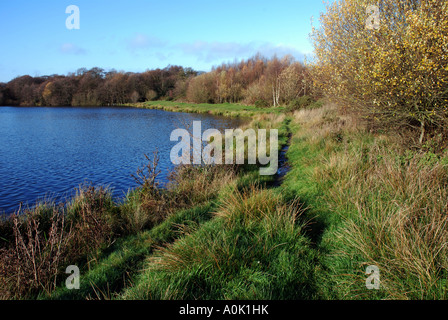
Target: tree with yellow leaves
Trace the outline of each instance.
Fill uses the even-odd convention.
[[[428,129],[440,128],[446,125],[448,120],[448,0],[381,0],[376,3],[368,0],[340,0],[327,5],[326,12],[320,16],[321,27],[313,31],[312,37],[315,47],[316,58],[312,69],[315,83],[326,95],[339,100],[352,107],[357,107],[383,125],[405,126],[418,127],[421,133],[419,142],[422,142]],[[378,15],[375,28],[372,28],[372,8],[376,8]]]

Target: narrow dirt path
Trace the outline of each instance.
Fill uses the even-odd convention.
[[[286,144],[284,145],[280,151],[279,155],[278,170],[275,176],[274,181],[269,184],[269,187],[275,188],[281,186],[282,183],[285,176],[289,171],[290,170],[290,166],[288,162],[287,153],[290,147],[292,135],[290,132],[288,135],[288,140]]]

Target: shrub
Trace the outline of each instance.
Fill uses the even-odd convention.
[[[169,214],[172,211],[170,207],[171,203],[167,193],[159,187],[158,176],[160,173],[158,166],[159,159],[157,150],[151,158],[145,154],[147,163],[143,168],[139,168],[133,177],[138,185],[138,188],[128,193],[126,200],[120,207],[120,211],[119,215],[121,222],[121,230],[126,234],[134,234],[146,229],[150,228],[164,220]]]
[[[271,107],[270,103],[265,100],[259,100],[255,101],[255,107],[258,108],[267,108]]]
[[[0,248],[4,248],[9,246],[9,244],[14,242],[14,233],[13,229],[14,225],[12,219],[8,216],[4,215],[0,217]]]
[[[309,96],[305,95],[291,101],[288,106],[287,109],[287,111],[294,111],[299,110],[305,108],[309,106],[314,102],[315,102],[314,99]]]
[[[214,77],[214,73],[205,73],[193,78],[192,78],[187,89],[186,97],[188,101],[196,103],[214,103],[216,100],[216,86]]]
[[[124,202],[120,207],[119,213],[120,225],[120,230],[122,234],[135,234],[141,231],[149,229],[153,227],[166,219],[169,214],[174,210],[170,207],[171,203],[169,196],[161,190],[157,192],[150,193],[141,189],[137,189],[128,193]]]
[[[67,265],[79,264],[83,265],[102,248],[110,244],[114,237],[114,227],[117,221],[114,212],[114,205],[110,192],[103,188],[95,188],[91,186],[81,186],[78,190],[76,195],[68,204],[58,206],[50,202],[39,203],[31,209],[21,210],[16,214],[2,221],[1,228],[6,233],[0,248],[0,298],[7,299],[15,298],[19,299],[36,297],[42,291],[49,295],[55,289]]]
[[[323,107],[324,106],[324,102],[323,100],[320,100],[316,101],[310,104],[307,108],[308,109],[319,109]]]
[[[154,101],[157,97],[158,96],[157,92],[151,89],[147,91],[145,97],[147,101]]]

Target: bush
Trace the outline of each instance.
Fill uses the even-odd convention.
[[[187,89],[186,97],[189,102],[200,103],[214,103],[216,100],[216,86],[214,77],[213,73],[205,73],[193,78],[192,78]]]
[[[288,106],[287,109],[287,111],[294,111],[299,110],[305,108],[309,106],[314,102],[315,102],[314,99],[309,96],[305,95],[305,96],[300,97],[291,101]]]
[[[151,89],[147,91],[145,97],[147,101],[152,101],[156,100],[157,96],[158,96],[157,92]]]
[[[322,100],[317,100],[319,101],[316,101],[310,104],[306,109],[318,109],[323,107],[324,103]]]
[[[271,107],[270,103],[265,100],[257,100],[255,103],[255,107],[258,108],[267,108]]]

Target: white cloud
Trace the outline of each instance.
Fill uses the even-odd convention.
[[[135,33],[131,38],[127,39],[127,45],[128,49],[134,52],[138,50],[152,48],[156,48],[165,47],[167,43],[167,42],[163,40],[156,37],[147,35],[142,33]]]
[[[180,44],[179,47],[185,54],[196,56],[198,60],[206,63],[217,62],[223,62],[223,60],[230,60],[247,58],[256,54],[259,53],[269,58],[275,55],[281,57],[290,54],[298,60],[302,60],[304,58],[304,54],[298,49],[288,45],[257,42],[244,43],[230,42],[217,42],[195,41],[197,42]]]
[[[86,50],[71,43],[65,43],[60,47],[60,51],[65,54],[70,54],[79,55],[86,54]]]

